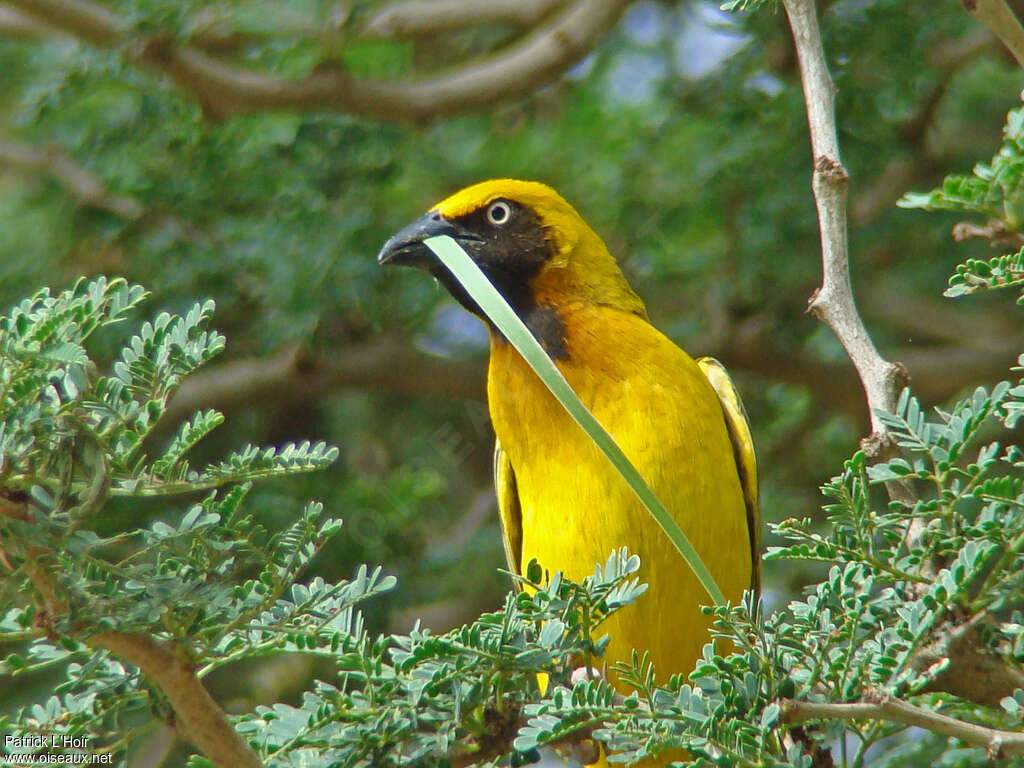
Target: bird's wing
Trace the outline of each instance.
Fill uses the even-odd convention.
[[[760,522],[757,468],[752,436],[746,412],[739,394],[731,378],[723,365],[713,357],[701,357],[696,362],[713,387],[722,405],[726,424],[732,445],[746,506],[752,559],[752,587],[758,595],[760,591]]]
[[[501,522],[502,536],[506,558],[510,572],[519,575],[522,571],[522,520],[520,504],[515,474],[508,456],[502,449],[500,444],[496,439],[493,463],[494,482]]]

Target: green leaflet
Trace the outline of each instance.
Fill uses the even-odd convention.
[[[696,575],[713,601],[718,604],[725,604],[725,597],[692,544],[637,470],[608,433],[583,404],[535,338],[477,266],[453,239],[447,236],[426,238],[425,243],[449,270],[527,362],[572,417],[596,444],[627,483],[671,541]]]

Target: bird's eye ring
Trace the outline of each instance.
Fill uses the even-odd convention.
[[[494,226],[500,227],[506,225],[512,217],[512,206],[506,201],[502,200],[498,200],[491,203],[487,208],[486,215],[488,222]]]

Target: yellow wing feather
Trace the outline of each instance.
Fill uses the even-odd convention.
[[[724,366],[717,360],[711,357],[697,358],[696,363],[708,379],[721,402],[730,439],[732,444],[747,511],[747,516],[750,538],[752,565],[752,588],[760,594],[760,530],[759,493],[755,451],[748,418],[738,391]]]
[[[493,461],[493,472],[495,489],[500,517],[503,544],[509,571],[516,574],[522,574],[522,517],[515,475],[507,454],[502,450],[500,442],[496,440]]]

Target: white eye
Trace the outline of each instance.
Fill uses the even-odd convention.
[[[492,225],[500,227],[508,223],[512,216],[512,208],[510,204],[503,200],[498,200],[490,204],[486,212],[487,219]]]

